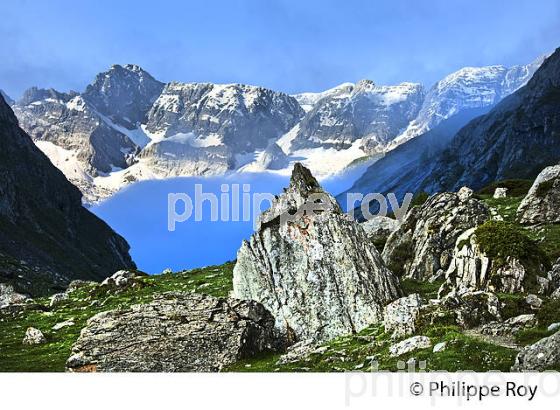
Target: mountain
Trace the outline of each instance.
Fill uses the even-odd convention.
[[[305,112],[309,112],[313,109],[317,102],[323,98],[331,96],[342,92],[343,93],[355,86],[351,83],[344,83],[337,86],[327,90],[320,92],[309,92],[296,94],[292,95],[298,102]]]
[[[366,166],[407,140],[435,127],[442,121],[468,111],[489,107],[527,81],[540,61],[507,69],[501,66],[463,69],[445,78],[426,93],[420,84],[378,85],[369,80],[343,84],[320,93],[303,93],[292,96],[260,87],[240,84],[187,83],[172,82],[164,84],[136,65],[115,65],[97,76],[83,93],[30,88],[13,107],[22,127],[50,159],[84,194],[84,203],[95,203],[134,181],[181,176],[201,176],[220,175],[230,172],[273,172],[288,175],[294,163],[301,162],[322,179],[341,172],[356,162]],[[428,138],[426,143],[439,145]]]
[[[5,101],[8,105],[10,105],[14,104],[14,100],[9,97],[1,88],[0,91],[0,95]]]
[[[445,150],[456,133],[464,126],[473,119],[488,112],[492,107],[485,107],[474,109],[467,109],[443,121],[431,130],[398,146],[368,168],[361,177],[357,179],[351,188],[336,198],[346,208],[346,194],[351,193],[360,193],[364,195],[371,193],[394,193],[400,201],[407,192],[416,192],[418,188],[418,178],[425,175],[418,169],[434,160],[441,152]]]
[[[131,130],[137,129],[145,121],[145,116],[164,87],[163,83],[156,80],[147,72],[136,65],[128,64],[124,66],[114,65],[106,72],[98,74],[92,84],[88,85],[82,97],[93,106],[101,114],[106,116],[114,123]]]
[[[135,180],[194,175],[215,175],[239,168],[257,159],[257,154],[266,150],[272,142],[286,133],[303,117],[304,112],[295,98],[260,87],[237,84],[220,85],[204,83],[161,83],[136,65],[115,66],[98,75],[82,94],[30,88],[13,107],[23,129],[29,133],[38,146],[84,194],[86,203],[96,202]]]
[[[285,94],[254,86],[238,84],[219,85],[208,83],[192,83],[186,84],[173,82],[166,85],[161,94],[148,112],[145,130],[152,140],[152,147],[141,154],[141,158],[152,157],[165,162],[171,156],[173,162],[179,162],[184,168],[184,163],[191,161],[193,169],[198,166],[199,160],[192,162],[191,157],[198,158],[216,154],[220,156],[224,170],[234,169],[245,164],[245,156],[267,148],[271,142],[282,136],[296,124],[304,114],[296,99]],[[197,174],[205,174],[214,172],[204,172],[199,169]]]
[[[502,101],[486,115],[475,119],[457,133],[450,145],[426,170],[420,189],[430,192],[452,190],[465,186],[478,189],[494,181],[513,178],[534,179],[543,168],[560,162],[560,79],[560,49],[557,49],[542,65],[536,72],[527,85]]]
[[[492,106],[527,83],[534,73],[544,61],[544,55],[530,64],[517,66],[509,68],[500,65],[483,67],[465,67],[447,76],[432,87],[427,93],[418,115],[392,143],[392,147],[396,146],[435,127],[442,121],[465,110],[474,109]]]
[[[415,118],[421,106],[424,95],[423,87],[419,84],[405,83],[395,86],[379,86],[369,80],[363,80],[355,84],[339,88],[317,101],[313,107],[302,120],[290,147],[292,151],[310,148],[327,148],[348,149],[352,144],[358,143],[365,154],[382,150],[385,144],[394,138],[402,128],[406,127],[410,121]]]
[[[127,168],[131,160],[131,155],[138,150],[137,144],[114,125],[108,118],[103,116],[79,94],[74,92],[62,93],[51,89],[46,90],[33,87],[25,92],[22,98],[13,105],[13,109],[19,120],[21,127],[31,136],[38,146],[64,174],[91,199],[103,195],[92,188],[94,177],[112,172],[117,168]]]
[[[134,264],[128,253],[129,247],[125,240],[113,231],[102,221],[81,206],[81,194],[33,143],[30,137],[20,128],[13,112],[1,97],[0,99],[0,206],[0,282],[13,285],[16,291],[36,295],[45,294],[64,287],[73,279],[89,279],[100,280],[123,268],[133,268]],[[48,91],[49,98],[63,98]]]

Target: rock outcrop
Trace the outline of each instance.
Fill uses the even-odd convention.
[[[277,327],[296,339],[328,340],[339,335],[356,332],[371,324],[382,320],[383,306],[400,296],[399,284],[396,278],[387,268],[362,227],[344,215],[333,197],[324,192],[309,170],[297,163],[294,168],[289,186],[260,217],[258,230],[248,241],[244,241],[238,252],[233,281],[234,297],[259,301],[275,315]],[[321,203],[321,211],[303,210],[318,199]]]
[[[395,219],[383,216],[376,216],[362,223],[361,226],[365,229],[366,233],[374,243],[385,243],[391,233],[398,229],[400,222]]]
[[[63,290],[72,279],[102,279],[112,272],[125,268],[133,268],[134,264],[128,253],[129,247],[125,240],[117,234],[106,224],[82,206],[80,193],[33,143],[31,139],[18,125],[17,120],[9,106],[0,97],[0,282],[14,286],[15,291],[33,296],[54,292],[57,288]]]
[[[506,198],[507,196],[507,194],[508,188],[502,187],[497,187],[494,192],[493,197],[495,199],[499,199]]]
[[[490,214],[486,204],[472,197],[472,191],[467,188],[457,193],[443,193],[432,196],[421,206],[412,208],[408,213],[399,228],[390,235],[383,252],[383,258],[391,271],[401,276],[413,278],[420,280],[426,280],[436,274],[441,270],[445,271],[449,267],[457,238],[466,230],[481,224],[489,218]]]
[[[541,371],[557,369],[560,364],[560,332],[558,332],[550,336],[539,341],[534,344],[524,348],[517,356],[512,371]]]
[[[492,336],[503,336],[514,335],[523,330],[531,328],[537,325],[537,321],[534,314],[525,314],[513,317],[503,322],[493,322],[483,325],[480,333]]]
[[[133,306],[129,309],[104,312],[90,318],[73,348],[71,357],[67,360],[67,370],[75,372],[159,372],[216,371],[240,359],[271,350],[277,346],[274,331],[274,319],[264,307],[256,302],[231,299],[221,299],[199,294],[172,292],[156,297],[152,303]]]
[[[420,313],[421,308],[425,303],[421,296],[418,294],[414,294],[401,298],[389,304],[385,307],[383,324],[386,332],[392,332],[392,338],[397,339],[414,334],[416,321]]]
[[[140,284],[139,278],[147,276],[147,274],[137,271],[121,270],[116,272],[112,275],[104,280],[101,284],[101,286],[116,289],[123,289],[135,286],[136,284]]]
[[[502,320],[500,309],[500,303],[497,297],[493,293],[480,291],[459,293],[453,291],[443,296],[439,299],[431,300],[426,304],[422,305],[415,321],[415,330],[417,331],[425,326],[440,325],[456,325],[464,329],[471,329],[485,324]]]
[[[560,223],[560,165],[556,165],[545,168],[538,176],[532,186],[528,194],[523,200],[518,209],[517,214],[519,221],[523,224],[556,223]]]
[[[534,291],[542,294],[549,293],[549,280],[546,276],[545,266],[540,259],[537,251],[531,252],[529,247],[531,243],[529,239],[523,236],[504,222],[490,222],[492,223],[483,225],[484,231],[480,232],[479,228],[471,228],[457,238],[452,260],[446,273],[446,283],[440,288],[440,293],[454,289],[459,292],[483,290],[493,292],[513,293]],[[503,254],[497,248],[499,239],[506,242],[515,243],[517,247],[523,246],[525,240],[528,248],[522,252],[513,247],[510,253]],[[485,245],[491,247],[496,253],[492,255],[487,255],[481,245],[478,236],[482,235],[488,236],[496,242]]]
[[[550,286],[550,290],[554,292],[555,291],[559,289],[560,289],[560,258],[558,258],[558,259],[552,267],[552,268],[548,273],[547,278],[549,281]]]

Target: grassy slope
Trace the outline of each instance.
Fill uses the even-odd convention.
[[[119,294],[109,294],[98,287],[90,286],[72,292],[69,299],[48,311],[44,312],[35,310],[26,312],[16,318],[0,318],[0,371],[64,371],[65,360],[69,357],[71,348],[88,319],[99,312],[127,307],[134,304],[150,302],[156,293],[171,291],[199,292],[219,297],[227,296],[232,287],[232,278],[233,262],[220,265],[173,274],[164,274],[142,278],[142,288],[129,289]],[[40,329],[46,336],[48,343],[34,346],[23,346],[22,342],[26,329],[31,326]],[[54,325],[67,320],[73,320],[76,325],[56,331],[51,330]],[[35,301],[47,306],[49,301],[46,297]]]

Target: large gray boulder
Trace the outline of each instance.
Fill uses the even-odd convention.
[[[550,336],[540,340],[534,344],[524,348],[518,355],[512,368],[512,371],[542,371],[550,369],[557,369],[560,365],[560,331]]]
[[[47,342],[47,341],[43,333],[38,329],[33,327],[29,327],[26,331],[24,338],[22,342],[25,345],[34,345],[43,344]]]
[[[387,268],[362,227],[344,214],[332,196],[324,192],[309,170],[300,164],[295,164],[290,184],[283,194],[275,199],[270,209],[261,215],[257,232],[248,241],[244,241],[237,255],[237,261],[233,274],[234,297],[255,300],[270,310],[275,317],[278,328],[297,340],[327,340],[340,335],[356,332],[373,323],[381,321],[383,316],[383,306],[400,296],[398,280]],[[314,199],[313,194],[317,194],[323,203],[323,210],[302,212],[304,207]],[[293,220],[286,220],[287,214],[294,215]],[[303,215],[296,215],[296,210],[300,211]]]
[[[451,312],[457,325],[465,329],[474,328],[492,322],[502,320],[499,300],[496,295],[490,292],[476,291],[472,292],[466,292],[462,293],[452,292],[442,298],[438,306],[441,312]]]
[[[517,215],[520,222],[524,224],[555,223],[560,222],[560,165],[554,165],[546,168],[539,174],[528,193],[518,208]]]
[[[484,325],[481,329],[481,333],[492,336],[501,336],[514,335],[519,332],[526,329],[532,328],[537,325],[537,320],[535,314],[524,314],[508,319],[503,322],[492,322]]]
[[[475,227],[489,219],[490,215],[488,208],[484,203],[472,197],[472,190],[464,188],[457,193],[443,193],[432,196],[420,207],[414,207],[409,211],[400,227],[390,235],[383,252],[383,258],[388,266],[395,274],[420,280],[427,280],[441,269],[445,271],[449,267],[457,238],[466,230]]]
[[[71,357],[67,360],[67,370],[79,372],[153,372],[217,371],[239,359],[272,349],[277,345],[274,336],[274,319],[264,307],[256,302],[231,299],[220,299],[205,295],[173,292],[161,295],[149,304],[136,305],[124,310],[117,310],[100,313],[90,319],[73,348]]]

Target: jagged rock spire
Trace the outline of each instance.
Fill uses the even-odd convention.
[[[340,210],[333,197],[324,191],[308,169],[300,164],[295,164],[290,185],[283,194],[276,198],[270,209],[262,215],[258,231],[248,241],[244,241],[238,253],[234,274],[234,297],[258,301],[271,311],[280,330],[298,340],[327,340],[340,335],[359,331],[368,325],[382,320],[383,306],[400,296],[398,280],[387,268],[361,226],[347,218]],[[333,206],[321,212],[304,214],[300,217],[285,223],[275,223],[284,212],[299,209],[313,193],[324,193],[324,201]]]

